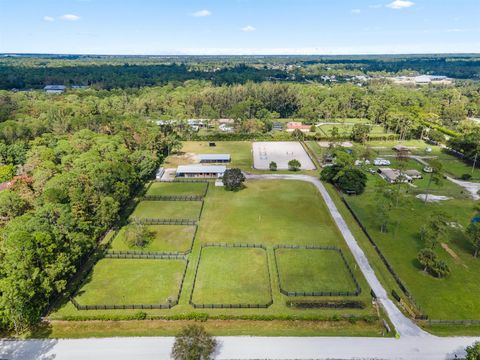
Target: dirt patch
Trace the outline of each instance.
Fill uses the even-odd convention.
[[[179,165],[185,165],[197,163],[196,155],[195,153],[187,152],[180,152],[169,156],[166,160],[164,165],[167,167],[176,167]]]
[[[462,262],[461,261],[457,254],[445,243],[441,243],[441,246],[455,261],[460,262]]]

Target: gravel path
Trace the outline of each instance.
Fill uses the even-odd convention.
[[[332,216],[357,262],[368,283],[377,296],[378,300],[383,306],[398,333],[402,336],[429,337],[430,335],[419,327],[412,321],[404,315],[388,297],[386,291],[378,279],[369,263],[367,258],[362,249],[361,249],[329,194],[320,180],[314,177],[305,175],[292,175],[270,174],[268,175],[247,175],[247,179],[254,180],[276,179],[287,180],[297,180],[309,182],[315,185],[323,197]]]

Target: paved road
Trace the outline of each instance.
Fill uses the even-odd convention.
[[[378,279],[369,263],[367,258],[362,249],[361,249],[329,194],[320,180],[313,176],[301,175],[292,175],[270,174],[268,175],[247,175],[247,179],[255,180],[270,179],[293,180],[297,180],[309,182],[316,186],[325,201],[330,212],[366,279],[371,288],[384,308],[399,334],[403,336],[429,337],[430,335],[419,327],[412,321],[404,315],[388,297],[386,291]]]
[[[409,337],[398,339],[386,338],[302,337],[219,337],[215,359],[401,359],[412,360],[419,359],[434,360],[453,359],[456,355],[460,357],[464,355],[464,348],[474,342],[475,338],[441,338],[431,337],[427,338]],[[51,340],[12,341],[0,342],[0,358],[12,360],[151,360],[168,359],[174,339],[170,337],[132,337],[122,338]]]

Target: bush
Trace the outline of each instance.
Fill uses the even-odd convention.
[[[289,170],[293,171],[297,171],[301,168],[301,164],[298,160],[294,159],[293,159],[288,162],[288,164]]]
[[[236,168],[232,168],[234,169],[227,169],[224,174],[223,178],[223,182],[226,190],[231,191],[237,191],[243,188],[243,182],[245,181],[245,177],[240,169]]]
[[[417,254],[417,259],[422,266],[424,271],[427,272],[433,276],[439,278],[444,278],[450,274],[450,270],[447,264],[443,261],[438,259],[437,256],[433,250],[429,248],[424,248]]]
[[[277,163],[273,161],[271,163],[270,161],[269,168],[272,171],[277,171]]]
[[[176,337],[172,352],[172,358],[176,360],[191,360],[210,359],[212,354],[213,354],[217,345],[216,340],[207,333],[203,327],[196,325],[189,325],[184,328]]]
[[[350,169],[344,170],[342,174],[336,178],[335,183],[343,192],[352,193],[359,195],[363,193],[365,189],[367,181],[367,177],[363,171],[359,169],[354,168]]]
[[[472,175],[470,174],[462,174],[461,177],[462,180],[470,180],[472,177]]]

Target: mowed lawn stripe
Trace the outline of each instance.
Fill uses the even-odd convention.
[[[266,304],[271,300],[270,289],[270,281],[268,272],[267,257],[267,253],[263,249],[251,248],[239,248],[207,247],[202,249],[199,267],[196,280],[192,301],[197,304]]]
[[[276,249],[275,251],[279,274],[280,274],[281,287],[285,290],[291,292],[345,292],[349,291],[354,292],[356,288],[352,278],[339,252],[335,250],[311,249]]]
[[[202,201],[140,201],[131,215],[131,218],[136,218],[143,219],[141,218],[160,219],[189,219],[194,220],[198,218],[202,204]]]
[[[167,303],[168,298],[175,299],[178,293],[183,271],[186,265],[184,261],[180,260],[125,259],[102,259],[95,266],[87,281],[76,296],[76,300],[82,305],[121,304],[160,304]]]
[[[147,225],[146,228],[154,234],[153,240],[144,247],[140,247],[130,246],[125,239],[125,235],[126,227],[122,227],[117,235],[113,240],[111,246],[111,250],[120,251],[132,251],[183,252],[190,249],[195,231],[195,226],[171,225]]]

